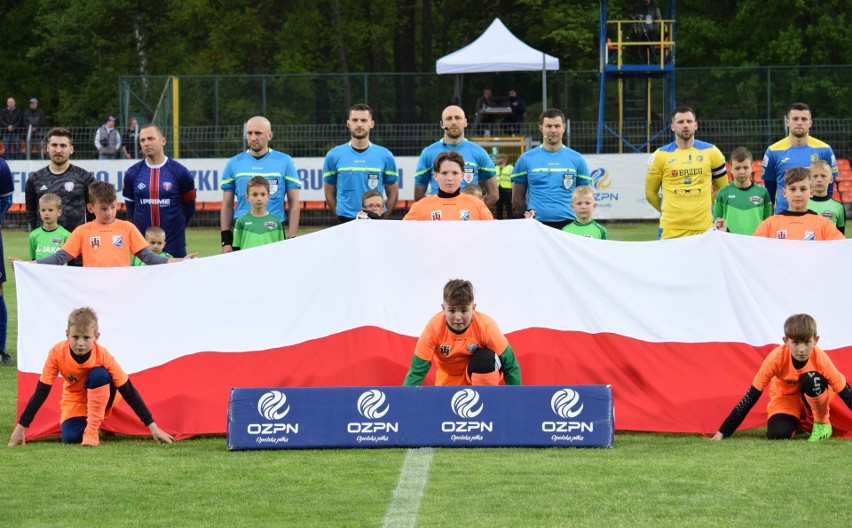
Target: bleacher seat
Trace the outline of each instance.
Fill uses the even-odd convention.
[[[837,159],[837,166],[839,171],[843,170],[848,171],[852,171],[852,166],[850,165],[850,161],[847,159]]]
[[[759,184],[763,184],[762,173],[762,161],[754,161],[752,165],[752,178],[754,182]]]

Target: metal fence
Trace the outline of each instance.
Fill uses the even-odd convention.
[[[746,146],[758,160],[767,147],[787,134],[781,118],[769,120],[757,119],[700,120],[697,137],[718,146],[726,156],[737,146]],[[323,157],[331,147],[349,140],[348,132],[343,124],[316,124],[312,125],[273,125],[274,137],[270,145],[295,157]],[[179,128],[180,158],[228,158],[245,149],[242,124],[215,126],[187,126]],[[436,124],[377,124],[371,136],[373,142],[388,147],[396,156],[418,156],[423,148],[441,137],[442,132]],[[830,144],[839,158],[852,158],[852,119],[827,119],[817,119],[811,131],[812,135]],[[572,120],[569,125],[567,144],[579,152],[588,154],[596,152],[597,122]],[[97,127],[75,127],[69,127],[75,139],[75,159],[97,159],[97,153],[93,141]],[[661,122],[657,125],[666,130],[648,145],[651,151],[674,140],[672,134]],[[541,136],[536,123],[524,123],[520,132],[534,143],[541,140]],[[618,152],[618,141],[613,137],[606,139],[603,152]],[[624,127],[638,134],[646,128],[643,122],[627,122]],[[28,156],[38,158],[40,149],[29,144],[25,150]],[[171,130],[165,130],[168,141],[167,153],[173,156]],[[505,131],[493,126],[490,130],[492,136],[499,136]],[[615,129],[616,123],[607,123]]]

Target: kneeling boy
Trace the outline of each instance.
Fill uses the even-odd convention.
[[[448,282],[444,287],[442,309],[428,323],[417,343],[410,368],[402,385],[421,385],[434,360],[437,367],[436,385],[497,385],[503,378],[508,385],[521,385],[521,372],[512,348],[494,320],[482,313],[475,311],[473,284],[465,280],[456,279]]]

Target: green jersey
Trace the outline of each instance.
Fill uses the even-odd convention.
[[[607,229],[592,219],[589,223],[582,224],[576,221],[570,223],[563,227],[563,231],[573,234],[589,238],[607,240],[608,236]]]
[[[142,266],[146,265],[144,262],[135,255],[131,255],[131,266]],[[162,252],[158,255],[165,257],[166,258],[172,258],[174,257],[170,254],[166,252]]]
[[[285,239],[284,234],[283,225],[280,219],[276,215],[268,214],[263,217],[255,217],[249,212],[238,219],[234,227],[233,240],[233,249],[244,249],[256,247],[275,242],[283,241]]]
[[[33,260],[53,255],[61,248],[71,233],[59,224],[54,230],[46,231],[41,227],[35,229],[29,234],[30,259]]]
[[[773,214],[772,204],[768,193],[765,188],[752,182],[748,188],[742,189],[731,183],[720,190],[716,193],[714,212],[715,218],[722,218],[727,222],[728,232],[747,235],[753,235],[759,223]]]
[[[823,197],[813,197],[809,200],[808,209],[831,220],[840,232],[845,234],[845,221],[846,219],[844,206],[840,203],[829,196]]]

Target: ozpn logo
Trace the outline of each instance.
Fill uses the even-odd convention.
[[[268,420],[274,421],[282,419],[289,413],[290,407],[287,403],[286,395],[280,391],[273,390],[266,393],[261,396],[258,401],[257,408],[260,415]]]
[[[367,419],[374,420],[382,418],[389,410],[389,405],[385,405],[386,399],[385,394],[381,391],[373,389],[365,392],[358,398],[357,405],[358,412]]]
[[[573,418],[579,415],[583,409],[583,405],[580,401],[579,393],[571,389],[566,388],[558,391],[551,397],[551,408],[556,415],[562,418]]]
[[[479,402],[479,395],[474,389],[464,389],[455,393],[451,400],[451,407],[453,412],[459,417],[467,419],[474,418],[482,412],[484,405]]]
[[[594,188],[598,190],[602,191],[606,190],[611,187],[612,183],[607,170],[603,168],[596,168],[591,173],[592,183]]]

